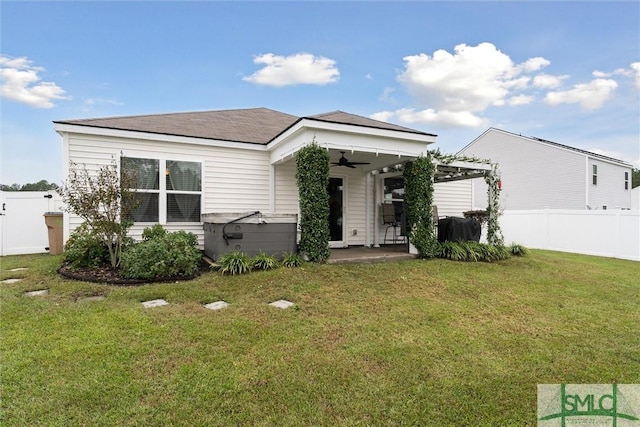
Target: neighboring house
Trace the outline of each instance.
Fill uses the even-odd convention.
[[[460,151],[460,155],[473,156],[490,159],[492,163],[498,163],[500,170],[502,187],[501,194],[501,206],[506,210],[559,209],[629,209],[631,205],[631,177],[632,165],[623,161],[561,144],[534,137],[527,137],[494,128],[490,128]],[[475,179],[473,183],[473,208],[485,208],[487,204],[486,185],[483,180]]]
[[[351,162],[365,163],[347,167],[333,164],[330,171],[330,197],[341,216],[331,224],[332,247],[344,247],[352,245],[377,245],[383,242],[385,228],[381,220],[380,207],[383,200],[401,206],[403,192],[401,175],[396,166],[425,153],[436,140],[436,135],[339,111],[306,117],[299,117],[264,108],[56,121],[53,127],[63,138],[64,176],[68,175],[70,161],[85,165],[91,172],[115,160],[117,164],[138,171],[138,198],[140,202],[132,235],[139,237],[143,229],[151,224],[160,223],[170,230],[183,229],[197,234],[202,245],[204,234],[200,214],[257,211],[267,213],[299,213],[295,153],[314,140],[328,151],[332,163],[339,163],[342,157]],[[471,195],[465,182],[455,181],[437,186],[435,197],[441,215],[458,215],[471,208]],[[81,221],[77,216],[66,214],[64,221],[65,240]]]

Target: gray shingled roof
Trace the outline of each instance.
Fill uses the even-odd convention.
[[[414,133],[425,135],[437,136],[413,129],[376,120],[340,111],[335,111],[333,112],[326,113],[305,117],[308,119],[328,122],[345,124],[368,127]]]
[[[225,110],[115,117],[53,121],[57,124],[64,124],[149,133],[210,139],[259,144],[266,144],[300,120],[305,119],[408,132],[425,135],[432,135],[423,132],[339,111],[301,118],[288,114],[265,108]]]

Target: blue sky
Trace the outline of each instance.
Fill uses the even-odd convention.
[[[8,184],[40,181],[62,182],[62,139],[53,131],[52,120],[206,110],[265,107],[300,116],[339,110],[388,121],[439,135],[436,146],[445,152],[456,152],[491,126],[528,136],[534,136],[619,158],[640,167],[640,1],[576,2],[394,2],[19,2],[0,2],[1,23],[0,76],[2,157],[0,183]]]

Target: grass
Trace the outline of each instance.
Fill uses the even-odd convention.
[[[1,257],[0,278],[24,278],[16,284],[0,284],[2,389],[1,426],[137,425],[378,426],[407,425],[461,426],[536,425],[536,385],[546,383],[640,383],[640,263],[534,250],[529,256],[491,264],[417,260],[367,265],[307,265],[228,277],[211,272],[193,281],[132,287],[119,287],[64,280],[54,274],[61,258],[47,255]],[[164,297],[171,305],[145,310],[140,301]],[[279,310],[266,304],[281,298],[296,302],[296,309]],[[219,312],[205,310],[202,305],[221,299],[231,304]],[[26,297],[24,291],[48,289],[48,296]],[[82,296],[105,295],[106,300],[82,302]],[[15,267],[29,267],[28,271],[8,272]]]

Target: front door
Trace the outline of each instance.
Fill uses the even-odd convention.
[[[329,215],[330,247],[332,248],[347,247],[345,236],[346,225],[345,222],[345,190],[344,179],[340,177],[330,177],[329,180],[328,190],[329,202]]]

